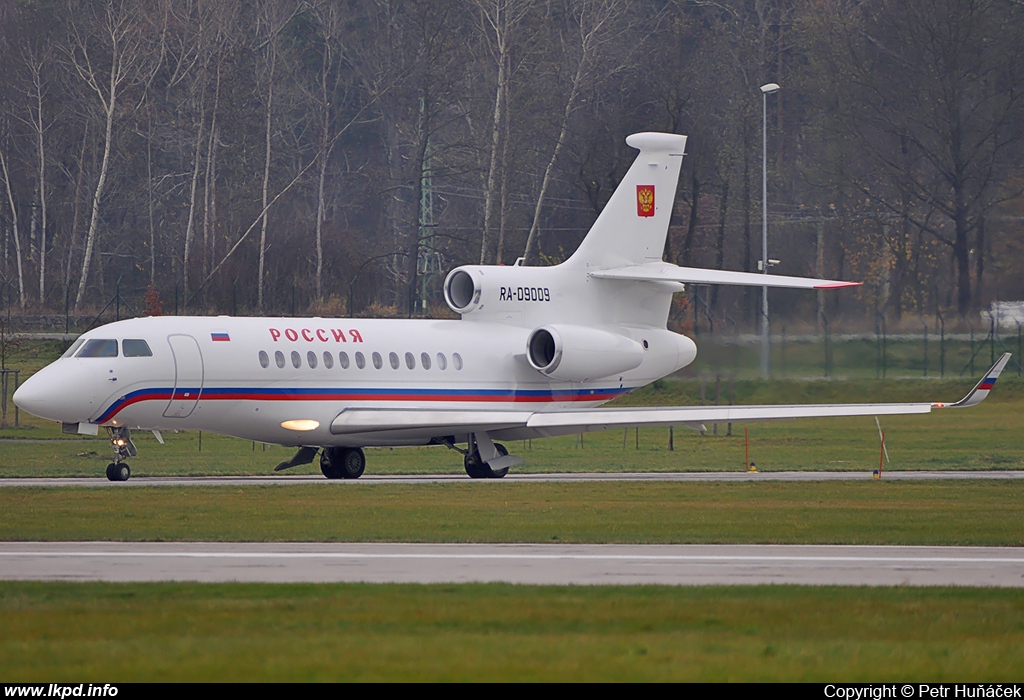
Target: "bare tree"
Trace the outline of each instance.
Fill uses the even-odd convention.
[[[86,236],[86,244],[75,302],[75,310],[79,308],[88,285],[90,267],[98,233],[101,202],[104,196],[110,164],[115,122],[118,115],[123,91],[138,77],[145,53],[140,21],[133,7],[115,0],[107,0],[100,9],[85,3],[74,11],[68,21],[69,46],[67,52],[72,67],[96,99],[95,105],[104,124],[104,147],[98,177],[92,198],[90,221]]]
[[[18,280],[20,306],[24,309],[26,302],[22,254],[16,202],[12,191],[11,178],[8,166],[8,160],[5,154],[5,148],[0,145],[0,169],[3,175],[8,202],[11,212],[11,233],[15,246],[16,264]]]
[[[619,41],[628,27],[623,21],[628,8],[624,0],[575,0],[569,4],[570,28],[572,49],[575,54],[575,67],[569,83],[569,90],[562,113],[559,131],[546,166],[534,207],[533,217],[523,256],[527,263],[531,261],[538,231],[541,213],[556,162],[565,145],[572,117],[586,83],[594,81],[600,52],[609,44]],[[604,74],[615,73],[614,68]]]

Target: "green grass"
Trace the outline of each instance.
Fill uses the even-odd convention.
[[[1024,666],[1024,596],[1009,590],[746,587],[523,587],[497,584],[450,586],[431,585],[47,584],[0,582],[0,677],[9,682],[245,681],[815,681],[1013,681]]]
[[[698,543],[755,543],[1024,545],[1024,481],[888,482],[884,480],[863,482],[662,483],[516,483],[495,481],[415,485],[344,483],[287,486],[82,488],[0,488],[0,540],[25,540],[444,542]]]

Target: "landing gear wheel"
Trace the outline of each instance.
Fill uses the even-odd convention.
[[[130,477],[130,469],[128,464],[124,463],[109,463],[106,469],[106,476],[109,481],[127,481]]]
[[[474,479],[483,478],[488,478],[490,470],[480,459],[479,453],[476,450],[467,454],[464,459],[464,464],[465,470],[469,477]]]
[[[359,478],[365,471],[365,454],[361,448],[347,448],[333,447],[323,449],[321,456],[321,471],[328,479],[336,479],[340,478],[353,479]]]
[[[320,462],[320,467],[324,476],[329,479],[335,479],[342,478],[340,470],[335,467],[331,457],[336,454],[340,457],[341,448],[324,448],[321,453]]]
[[[489,474],[489,478],[503,478],[508,472],[508,466],[500,469],[492,469],[488,467]],[[501,456],[508,456],[508,451],[503,444],[495,443],[495,447],[500,457]]]
[[[364,473],[365,467],[365,456],[363,450],[359,448],[348,448],[343,455],[338,468],[344,478],[351,479],[357,479]]]
[[[479,450],[474,450],[467,454],[464,461],[465,470],[471,478],[502,478],[508,473],[508,467],[494,470],[480,459]],[[504,456],[508,455],[507,449],[501,443],[495,443],[496,450],[500,456]]]

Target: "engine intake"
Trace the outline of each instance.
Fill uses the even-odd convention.
[[[473,310],[480,302],[481,290],[476,284],[471,274],[463,269],[455,269],[448,275],[444,285],[444,293],[446,301],[451,309],[458,313],[467,313]]]
[[[643,360],[644,350],[640,343],[619,334],[592,328],[560,324],[540,327],[531,333],[527,341],[527,358],[530,365],[546,376],[562,381],[580,381],[596,379],[628,371],[640,365]]]

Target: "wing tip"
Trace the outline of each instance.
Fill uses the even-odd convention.
[[[812,288],[817,289],[830,289],[843,288],[856,286],[860,286],[864,283],[860,282],[837,281],[816,285]]]

